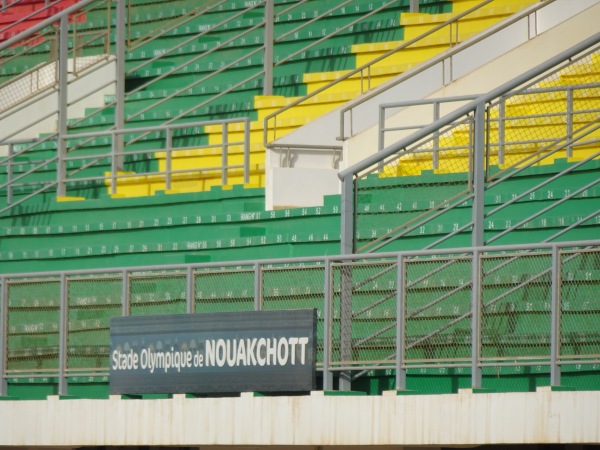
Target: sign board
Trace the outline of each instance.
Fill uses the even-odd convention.
[[[220,393],[254,391],[260,392],[309,391],[315,389],[316,377],[316,310],[261,311],[153,316],[115,317],[111,319],[110,378],[110,394],[171,393]]]

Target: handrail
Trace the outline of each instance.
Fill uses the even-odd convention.
[[[319,88],[303,97],[292,102],[284,107],[265,117],[264,122],[264,135],[263,144],[268,148],[272,142],[277,139],[275,135],[273,141],[269,142],[268,137],[268,125],[270,120],[290,109],[325,91],[343,81],[362,72],[366,69],[370,69],[373,65],[403,49],[416,43],[445,27],[453,24],[468,15],[493,1],[494,0],[485,0],[478,4],[424,33],[408,41],[404,42],[399,46],[368,62],[350,71],[329,83]]]
[[[557,90],[570,90],[572,86],[556,88],[552,87],[535,88],[535,84],[541,80],[540,74],[546,77],[571,64],[575,64],[598,49],[600,41],[600,32],[564,51],[542,64],[486,94],[481,95],[463,106],[382,150],[363,161],[337,174],[344,184],[342,191],[342,204],[346,204],[356,175],[362,177],[380,167],[383,161],[390,157],[405,154],[414,146],[421,144],[425,138],[435,139],[442,129],[449,125],[454,125],[462,117],[469,117],[475,112],[484,110],[485,105],[498,105],[498,99],[504,99],[511,94],[534,94],[538,92],[553,92]],[[579,128],[571,135],[555,140],[536,152],[537,158],[530,158],[524,166],[522,160],[511,174],[505,176],[487,186],[484,180],[485,165],[481,162],[472,162],[482,158],[484,152],[482,140],[471,144],[478,154],[483,154],[478,158],[471,156],[470,170],[476,178],[475,185],[479,182],[483,186],[480,193],[474,191],[470,195],[473,199],[474,214],[471,221],[459,228],[436,241],[436,245],[451,236],[470,227],[478,230],[483,229],[483,221],[504,207],[514,203],[569,170],[564,171],[543,183],[530,188],[524,193],[487,212],[481,211],[481,217],[476,214],[477,197],[482,198],[486,191],[503,180],[553,154],[569,147],[577,146],[582,140],[599,128],[598,121]],[[501,237],[582,193],[596,185],[597,180],[579,188],[575,188],[561,199],[527,217],[507,226],[504,231],[495,233],[493,237],[482,241],[482,245],[487,245]],[[409,229],[410,221],[365,246],[372,250],[373,243],[379,248],[402,235],[399,231]],[[484,134],[485,123],[502,120],[501,118],[486,118],[478,115],[475,121],[475,136]],[[419,216],[419,219],[435,217],[440,214],[437,207]],[[352,207],[342,212],[342,220],[344,224],[351,223],[351,215]],[[595,86],[594,82],[574,85],[574,89]],[[356,231],[347,231],[345,241],[349,249],[349,238]],[[597,114],[597,109],[578,109],[577,113],[593,112]],[[434,103],[436,100],[418,101],[418,103]],[[563,233],[556,233],[551,237],[554,239]],[[585,162],[581,161],[574,166],[572,170]],[[584,160],[589,161],[594,158],[593,154]],[[514,119],[522,116],[518,115],[509,117]],[[578,224],[586,221],[578,219]],[[520,91],[514,92],[518,86]]]
[[[534,5],[518,13],[512,15],[503,22],[501,28],[495,27],[487,29],[473,37],[447,50],[441,54],[429,59],[422,64],[401,75],[397,78],[384,86],[378,87],[356,99],[349,102],[340,111],[340,128],[338,140],[345,140],[345,132],[344,115],[355,107],[367,101],[380,94],[381,92],[408,80],[454,55],[478,43],[524,18],[534,13],[557,0],[547,0],[536,5]],[[395,49],[392,51],[397,51],[400,49]]]
[[[557,55],[529,70],[487,93],[480,95],[479,97],[436,121],[422,128],[411,135],[393,144],[338,173],[338,177],[343,181],[348,177],[376,164],[391,155],[417,142],[438,130],[475,110],[478,105],[484,104],[509,92],[540,75],[595,45],[600,43],[600,33],[596,33]]]
[[[585,258],[586,254],[599,255],[600,239],[554,243],[518,244],[511,245],[389,252],[372,255],[361,254],[180,264],[99,268],[4,274],[1,281],[4,286],[52,284],[63,312],[67,290],[62,288],[73,282],[96,282],[89,289],[97,289],[104,283],[118,283],[121,292],[114,292],[116,309],[121,305],[123,314],[131,304],[132,281],[157,276],[167,279],[175,277],[187,283],[215,274],[253,274],[249,284],[260,287],[264,274],[263,268],[300,271],[309,266],[323,274],[325,283],[315,298],[321,298],[315,305],[322,313],[319,320],[326,331],[319,339],[323,344],[323,354],[317,370],[326,372],[354,370],[354,380],[370,369],[391,368],[401,371],[412,368],[432,368],[471,367],[471,384],[477,383],[476,370],[488,366],[543,365],[550,368],[552,385],[560,385],[560,366],[566,364],[598,364],[598,354],[590,350],[577,355],[560,350],[561,332],[567,330],[560,322],[546,323],[534,335],[543,338],[544,353],[516,352],[508,360],[501,355],[480,352],[481,337],[487,335],[488,331],[476,328],[475,321],[483,322],[489,315],[488,308],[530,284],[543,282],[548,289],[546,300],[551,303],[543,313],[557,317],[570,296],[568,292],[552,288],[558,284],[578,282],[570,277],[572,273],[593,269],[592,258]],[[326,275],[341,263],[350,268],[359,267],[370,262],[390,264],[384,271],[395,273],[399,283],[384,291],[368,293],[372,308],[389,299],[391,306],[390,314],[368,328],[348,335],[348,342],[336,342],[332,324],[347,319],[350,326],[367,307],[344,319],[332,313],[329,298],[334,288]],[[400,276],[415,259],[432,263],[441,262],[428,275],[436,274],[442,265],[464,262],[474,267],[464,283],[454,281],[424,306],[421,297],[414,298],[409,290],[416,280],[412,277]],[[48,369],[26,369],[11,363],[30,352],[17,350],[11,352],[12,361],[7,358],[0,378],[38,378],[45,376],[80,375],[84,373],[94,376],[105,373],[107,359],[86,367],[72,367],[67,358],[60,357],[79,344],[69,345],[70,339],[60,339],[60,345],[45,344],[38,350],[40,355],[51,355],[59,364]],[[476,281],[490,274],[483,271],[482,260],[496,256],[502,265],[505,258],[519,259],[525,254],[543,256],[545,261],[524,279],[513,280],[498,296],[498,286],[482,284],[481,291],[474,293]],[[434,354],[424,356],[404,353],[429,340],[432,349],[468,347],[477,351],[470,359],[463,353],[441,358]],[[456,292],[472,295],[472,303],[448,313],[439,311],[423,317],[418,314],[449,299]],[[361,357],[351,355],[345,360],[342,352],[346,344],[351,349],[363,347],[365,342],[386,332],[391,334],[373,343],[375,352]],[[430,340],[462,321],[476,330],[465,334],[451,330],[443,339]],[[102,340],[87,347],[96,351],[92,356],[107,358],[108,340]],[[52,329],[53,334],[65,337],[71,332],[93,331],[97,328],[76,326],[72,331],[68,327]],[[189,305],[195,301],[194,290],[188,290],[174,301]],[[2,348],[11,348],[6,343],[15,336],[15,332],[5,328],[0,333]],[[250,290],[243,298],[250,303],[254,300],[254,309],[259,309],[259,292]],[[408,327],[414,320],[428,320],[431,326],[410,331]],[[581,266],[561,270],[561,265],[581,259]],[[540,314],[540,309],[531,310],[515,312],[525,317]],[[596,301],[588,311],[594,319],[598,314]],[[27,304],[34,312],[47,305]],[[502,318],[511,317],[512,311],[498,311]],[[405,314],[394,315],[393,307],[403,308]],[[397,377],[397,389],[407,388]],[[217,298],[225,298],[225,292],[216,291]],[[598,283],[598,276],[592,276],[590,282]],[[510,333],[509,339],[523,335]],[[5,318],[12,314],[9,308],[5,313]],[[496,295],[491,300],[486,292]],[[326,384],[323,389],[334,389]],[[65,393],[69,383],[65,380]],[[595,333],[593,343],[599,338]]]
[[[191,107],[185,110],[163,122],[163,124],[168,124],[176,122],[190,113],[229,93],[233,92],[239,87],[258,77],[266,76],[266,68],[263,67],[247,77],[199,104]],[[198,79],[187,85],[179,88],[173,93],[164,98],[158,100],[145,108],[147,110],[176,97],[190,88],[215,77],[220,73],[246,58],[250,55],[246,54],[232,62],[228,61],[226,66]],[[144,87],[148,87],[160,79],[164,78],[183,66],[181,65],[177,67],[169,69],[168,73],[161,75],[144,84]],[[263,6],[267,1],[261,0],[252,4],[241,12],[237,14],[233,17],[237,17],[244,12]],[[359,21],[364,19],[369,16],[389,7],[392,2],[387,2],[386,4],[374,10],[362,15]],[[303,0],[276,14],[276,18],[285,14],[303,4],[306,0]],[[113,101],[101,108],[95,110],[92,114],[98,114],[107,109],[115,105],[117,101]],[[328,38],[339,33],[356,22],[355,21],[334,31],[326,36]],[[226,43],[222,43],[217,49],[212,49],[196,57],[193,61],[197,61],[205,55],[211,53],[220,48],[224,47]],[[300,51],[304,51],[322,41],[322,38],[317,42],[312,42]],[[127,93],[127,97],[133,95],[141,90],[140,86],[135,89]],[[134,115],[128,116],[127,122],[140,115],[142,111],[137,111]],[[255,29],[265,24],[264,19],[260,24],[254,25],[251,29],[246,31],[246,33]],[[257,49],[252,51],[250,54],[255,54],[265,48],[264,44]],[[279,66],[288,60],[290,55],[284,59],[273,64]],[[201,36],[206,34],[210,31],[203,31],[195,35],[195,37]],[[218,24],[219,26],[233,19],[229,17]],[[331,10],[339,9],[342,5],[336,5],[336,7],[326,10],[328,14]],[[136,70],[146,65],[145,62],[130,70]],[[281,37],[275,39],[275,42],[282,42]],[[326,14],[322,14],[318,17],[326,17]],[[169,49],[165,54],[167,54],[173,49]],[[301,26],[307,27],[306,22]],[[189,60],[184,64],[190,64]],[[493,0],[484,0],[488,2]]]

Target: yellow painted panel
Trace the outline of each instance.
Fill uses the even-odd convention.
[[[84,197],[64,196],[60,196],[56,198],[57,203],[58,202],[66,202],[83,201],[87,199]]]

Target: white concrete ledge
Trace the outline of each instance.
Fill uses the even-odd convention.
[[[251,395],[223,398],[187,398],[183,396],[161,400],[121,401],[118,395],[106,400],[63,399],[56,396],[44,401],[0,401],[0,434],[4,446],[85,446],[161,445],[168,446],[241,445],[295,445],[318,446],[359,445],[437,446],[457,445],[551,443],[600,443],[600,391],[578,392],[544,390],[532,393],[490,393],[435,395],[334,396],[313,394],[304,396],[278,397],[255,397]]]

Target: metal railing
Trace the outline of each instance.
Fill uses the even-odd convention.
[[[554,2],[556,0],[547,0],[522,11],[514,14],[502,22],[502,26],[490,28],[463,42],[456,42],[455,45],[450,45],[448,49],[438,56],[434,56],[425,62],[401,75],[381,88],[375,89],[371,92],[363,95],[356,99],[351,101],[340,110],[340,121],[339,134],[337,139],[342,141],[354,135],[352,118],[354,109],[369,101],[384,91],[406,82],[431,68],[441,64],[442,66],[442,84],[445,85],[455,80],[452,73],[452,61],[453,57],[466,49],[474,46],[480,42],[522,20],[527,20],[529,26],[530,16],[535,16],[539,10]],[[402,48],[410,46],[414,44],[411,40],[401,46]],[[347,135],[346,116],[349,116],[349,130]],[[450,23],[441,24],[438,28],[445,26],[451,27],[451,20]],[[390,55],[402,49],[400,48],[389,51]],[[450,62],[444,66],[445,60]],[[381,58],[390,56],[386,54]],[[459,25],[456,23],[457,31]],[[484,5],[477,5],[478,8]],[[458,15],[456,19],[460,18]]]
[[[157,125],[167,125],[185,122],[196,117],[227,95],[234,94],[249,84],[262,85],[264,94],[271,94],[274,75],[287,64],[293,64],[306,53],[321,47],[330,38],[345,32],[387,8],[394,8],[401,4],[400,0],[368,7],[359,18],[341,26],[330,27],[324,24],[321,35],[291,52],[277,49],[281,46],[300,42],[295,38],[300,32],[310,36],[309,28],[327,20],[332,14],[349,6],[353,2],[349,0],[332,7],[322,8],[308,19],[300,11],[308,0],[303,0],[275,9],[273,0],[263,0],[229,13],[217,23],[204,27],[155,54],[151,48],[160,37],[197,22],[200,17],[226,9],[226,1],[205,2],[191,10],[182,11],[181,16],[168,21],[160,31],[138,36],[132,31],[137,19],[123,1],[116,2],[114,14],[116,22],[115,31],[116,75],[95,90],[92,94],[114,85],[115,99],[86,113],[84,117],[67,120],[69,108],[85,100],[89,95],[71,100],[66,76],[53,76],[48,84],[48,93],[59,92],[58,108],[35,120],[37,124],[56,116],[58,120],[58,132],[51,136],[45,135],[10,157],[26,156],[28,151],[47,146],[53,139],[63,159],[66,151],[63,136],[77,132],[83,126],[93,122],[103,131],[135,127],[135,122],[146,118],[157,110],[167,108],[164,117],[156,119]],[[125,104],[149,91],[169,77],[187,73],[188,67],[201,65],[220,51],[245,38],[247,51],[244,55],[222,64],[165,94],[149,95],[145,106],[132,113],[125,114]],[[67,9],[55,17],[63,22],[61,26],[53,26],[49,20],[34,27],[20,38],[37,39],[37,34],[47,29],[61,32],[49,41],[52,48],[59,48],[57,61],[54,66],[59,73],[68,73],[67,40],[84,38],[87,45],[99,48],[96,32],[86,35],[76,27],[73,36],[67,34],[67,18],[82,8],[93,8],[102,2],[87,0]],[[196,53],[184,62],[163,69],[138,86],[125,90],[125,78],[145,71],[170,56],[176,56],[190,45],[196,45]],[[226,73],[235,72],[235,78],[206,99],[201,99],[190,107],[169,109],[173,102],[185,96],[202,93],[205,87],[219,80]],[[302,18],[302,23],[291,31],[276,33],[274,25],[294,15]],[[126,153],[124,146],[144,142],[150,149],[154,144],[150,134],[139,134],[135,139],[122,143],[117,141],[117,154]],[[242,19],[248,22],[236,36],[212,43],[211,36],[238,25]],[[4,145],[24,131],[32,128],[35,123],[21,123],[0,139],[0,145]],[[152,57],[143,57],[139,64],[128,63],[128,70],[124,69],[126,56],[137,52],[152,52]],[[65,177],[59,173],[57,182],[48,183],[44,191],[57,188],[57,196],[65,196],[61,181]],[[247,63],[254,73],[238,75],[240,67],[246,67],[246,62],[262,57],[260,64]],[[107,18],[97,20],[104,26],[111,27],[112,8],[106,6]],[[0,44],[0,51],[20,42],[16,38]],[[13,102],[0,120],[13,112]],[[41,73],[37,67],[31,75],[23,75],[34,78]],[[206,48],[197,46],[199,37],[206,42]],[[36,102],[40,96],[35,96],[28,103]],[[114,120],[102,120],[114,114]],[[118,171],[125,168],[117,162]],[[75,45],[75,55],[81,45]],[[18,99],[20,105],[24,99],[21,95]],[[49,166],[45,165],[38,168],[45,170]],[[78,151],[75,146],[68,151]],[[255,17],[247,19],[248,13]],[[125,16],[131,19],[125,23]],[[16,86],[14,79],[10,86]]]
[[[525,366],[550,374],[550,385],[560,387],[563,368],[574,363],[596,373],[600,363],[600,301],[596,294],[600,285],[600,240],[572,242],[374,254],[150,267],[139,267],[5,275],[0,276],[0,396],[7,394],[8,383],[26,379],[40,383],[53,383],[58,378],[60,395],[69,393],[69,380],[89,379],[106,382],[109,368],[110,317],[118,316],[309,308],[317,308],[317,348],[318,370],[323,372],[323,389],[332,390],[334,374],[350,373],[354,381],[370,370],[392,370],[396,378],[396,389],[407,389],[407,379],[430,368],[438,375],[453,370],[470,376],[472,388],[486,387],[486,375],[491,367],[500,378],[522,374]]]
[[[345,252],[385,250],[385,246],[404,236],[421,232],[427,223],[436,223],[440,236],[438,241],[428,244],[430,249],[461,233],[470,233],[474,247],[490,243],[515,231],[526,229],[538,220],[543,220],[542,226],[556,230],[543,239],[553,240],[586,223],[598,210],[592,202],[583,209],[579,208],[599,181],[592,179],[579,181],[566,187],[554,182],[562,176],[591,166],[599,153],[597,136],[600,125],[600,109],[593,93],[598,90],[598,80],[594,70],[586,72],[586,65],[595,64],[600,35],[595,35],[508,83],[460,107],[441,118],[392,144],[366,160],[339,173],[343,183],[342,196],[342,247]],[[398,175],[419,175],[425,170],[454,174],[452,180],[443,176],[425,176],[411,185],[417,189],[434,188],[440,192],[426,204],[415,203],[414,208],[398,194],[399,184],[387,183],[387,188],[380,186],[370,187],[369,177],[376,176],[390,181]],[[513,194],[504,193],[501,187],[537,166],[553,164],[556,159],[572,157],[575,150],[581,155],[572,167],[557,170],[546,178]],[[387,208],[382,211],[362,211],[355,208],[357,195],[375,191]],[[539,87],[540,82],[556,81],[559,76],[583,77],[582,81],[570,82],[571,86]],[[541,200],[542,191],[548,204],[524,211],[519,204],[526,200]],[[565,220],[564,208],[577,202],[580,213]],[[375,236],[359,236],[357,229],[380,228]],[[551,226],[541,217],[555,211],[556,223]],[[494,206],[484,213],[484,199],[486,195],[493,198]],[[380,131],[380,135],[396,128],[390,124]],[[471,208],[470,215],[464,212],[465,205]],[[381,223],[385,218],[386,227],[372,225]]]
[[[480,9],[489,4],[493,0],[483,0],[482,2],[423,33],[417,37],[401,43],[396,47],[353,70],[347,72],[332,81],[265,117],[264,122],[264,145],[268,148],[279,148],[274,142],[278,139],[277,132],[277,118],[290,109],[306,102],[321,94],[325,94],[340,83],[355,77],[360,77],[361,95],[340,109],[340,130],[337,140],[344,140],[348,137],[346,133],[345,117],[348,113],[352,118],[352,109],[370,100],[385,89],[389,89],[421,73],[445,60],[450,59],[456,54],[470,47],[515,23],[533,14],[555,0],[551,0],[529,8],[525,11],[513,15],[508,19],[504,21],[502,27],[493,27],[464,42],[459,41],[460,20],[469,20],[471,15],[477,14]],[[385,86],[372,88],[370,82],[375,65],[383,63],[387,60],[403,50],[417,46],[434,34],[438,34],[443,30],[448,30],[448,49],[438,56],[434,56],[422,64],[408,70],[393,81],[388,81]],[[304,148],[303,143],[296,143],[294,148]],[[350,119],[350,138],[353,134],[352,129],[352,122]],[[453,81],[451,72],[447,81]]]
[[[24,71],[19,70],[0,85],[1,98],[0,109],[0,120],[6,116],[6,112],[18,105],[23,105],[29,99],[35,96],[38,101],[40,95],[49,90],[54,91],[59,90],[59,74],[64,73],[66,78],[68,73],[76,77],[84,70],[106,61],[110,46],[110,27],[87,32],[78,32],[76,23],[88,14],[100,10],[106,12],[107,18],[111,17],[111,2],[104,0],[100,1],[85,1],[67,8],[62,12],[43,21],[20,34],[0,43],[1,66],[6,71],[13,65],[18,65],[20,60],[33,60],[27,63],[28,69]],[[66,53],[67,60],[71,59],[71,67],[60,70],[59,58],[62,52]],[[65,44],[65,48],[60,48],[61,38]]]
[[[53,156],[37,163],[27,170],[15,174],[15,167],[20,165],[14,160],[31,147],[30,141],[9,142],[9,155],[0,165],[6,167],[7,181],[0,185],[0,189],[7,189],[7,206],[0,209],[1,213],[53,187],[67,197],[70,186],[78,190],[82,186],[107,186],[110,194],[117,194],[119,185],[136,184],[154,184],[154,190],[172,190],[174,182],[185,179],[200,182],[205,179],[217,177],[221,184],[227,185],[234,174],[246,184],[250,182],[249,118],[205,121],[165,126],[132,128],[99,132],[62,135],[64,152],[58,152]],[[213,159],[218,158],[221,164],[198,167],[181,167],[173,162],[180,155],[190,156],[190,152],[200,156],[204,151]],[[157,145],[150,149],[118,151],[117,143],[121,140],[127,143],[150,133]],[[219,128],[222,141],[218,144],[185,144],[187,138],[202,135],[206,127]],[[33,173],[43,170],[51,170],[56,166],[57,178],[52,181],[31,181],[27,178]],[[154,168],[153,161],[157,152],[164,152],[164,169]],[[137,168],[135,172],[122,172],[120,168],[124,159]],[[32,192],[15,200],[13,193],[16,188]],[[241,140],[231,139],[233,133],[243,135]]]
[[[280,55],[276,53],[278,45],[295,40],[296,35],[321,20],[327,19],[333,12],[343,9],[354,2],[349,0],[328,8],[311,19],[303,20],[301,25],[294,29],[278,35],[273,26],[309,0],[302,0],[276,12],[273,0],[260,0],[233,14],[165,50],[161,54],[146,60],[128,70],[127,74],[133,74],[166,56],[177,54],[184,46],[232,26],[245,14],[262,9],[262,15],[239,34],[205,49],[189,59],[158,74],[150,80],[125,94],[124,99],[132,98],[144,89],[151,89],[153,85],[172,75],[184,73],[187,67],[200,65],[218,51],[228,48],[237,40],[256,42],[246,53],[230,61],[222,61],[218,67],[214,66],[210,72],[177,89],[143,109],[127,117],[126,122],[133,120],[151,109],[211,83],[229,70],[243,67],[254,58],[262,57],[262,64],[255,67],[254,73],[244,77],[238,77],[224,89],[190,108],[180,111],[163,123],[172,123],[191,115],[221,98],[236,91],[251,82],[263,83],[263,95],[271,95],[273,91],[273,80],[276,68],[294,62],[306,52],[333,37],[368,19],[373,15],[400,4],[402,0],[394,0],[364,13],[360,18],[331,30],[324,28],[322,37],[290,53]],[[221,9],[226,1],[219,1],[205,5],[183,18],[183,24],[192,19],[197,18],[197,14],[207,14]],[[161,32],[152,37],[135,42],[129,52],[146,46],[165,33]],[[121,100],[117,99],[94,113],[99,115],[103,110],[119,105]],[[253,33],[262,29],[262,39],[253,38]],[[178,25],[173,24],[166,31]],[[247,66],[251,68],[253,64]]]

